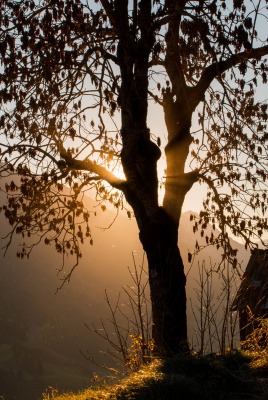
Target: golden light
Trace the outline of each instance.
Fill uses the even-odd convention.
[[[124,180],[126,179],[123,169],[122,165],[118,165],[113,171],[114,175],[120,179]]]

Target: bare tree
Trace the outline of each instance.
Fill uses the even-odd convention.
[[[193,316],[195,323],[195,332],[193,349],[202,355],[216,353],[224,354],[228,351],[235,349],[239,334],[238,321],[238,314],[231,311],[231,305],[238,286],[241,281],[241,277],[237,269],[233,269],[231,265],[225,265],[224,269],[219,269],[218,265],[207,265],[204,260],[198,267],[199,275],[196,280],[197,285],[194,298],[190,299]],[[217,280],[217,285],[214,284]]]
[[[154,344],[151,335],[151,304],[147,297],[148,291],[148,276],[144,268],[144,258],[141,265],[137,265],[134,254],[132,253],[133,264],[131,269],[129,268],[129,273],[132,279],[133,286],[128,285],[123,287],[123,300],[120,292],[116,301],[110,298],[106,290],[105,292],[105,299],[109,309],[110,319],[106,322],[102,320],[100,327],[86,325],[89,330],[97,335],[105,341],[108,346],[107,355],[112,357],[112,359],[119,367],[127,370],[128,372],[137,370],[144,364],[150,362],[153,354]],[[91,360],[90,354],[85,356]]]
[[[138,225],[140,238],[148,259],[153,321],[153,336],[158,352],[165,354],[187,351],[187,335],[185,278],[183,262],[178,247],[178,228],[185,196],[197,181],[207,185],[207,197],[204,201],[204,210],[194,228],[199,230],[208,243],[223,248],[223,258],[236,263],[236,251],[230,244],[229,233],[241,237],[247,246],[253,246],[267,228],[267,135],[266,130],[267,104],[261,97],[260,87],[267,82],[267,2],[263,0],[204,1],[152,0],[101,0],[94,2],[90,0],[2,0],[0,8],[1,102],[0,120],[1,138],[1,175],[12,174],[20,179],[10,179],[2,189],[8,194],[3,210],[11,225],[11,231],[7,239],[7,247],[16,233],[22,235],[24,244],[18,254],[19,258],[28,255],[33,245],[42,241],[53,245],[65,257],[68,252],[77,256],[76,265],[81,255],[80,243],[88,236],[91,241],[90,212],[83,207],[83,194],[92,189],[104,210],[106,200],[119,209],[125,199],[132,208]],[[167,135],[156,139],[147,124],[148,100],[152,100],[163,110]],[[158,201],[159,182],[157,167],[163,146],[166,163],[164,204]],[[204,234],[208,223],[219,226],[220,234]],[[119,178],[116,169],[122,167],[125,178]],[[192,129],[193,118],[198,126]]]

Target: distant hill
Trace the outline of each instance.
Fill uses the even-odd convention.
[[[15,376],[18,382],[17,387],[20,393],[20,400],[36,400],[38,394],[50,385],[65,390],[75,390],[89,385],[96,367],[82,357],[80,351],[87,352],[99,363],[103,363],[100,352],[108,346],[98,337],[87,330],[84,323],[100,326],[100,318],[109,319],[109,314],[104,298],[105,288],[111,298],[115,300],[123,285],[132,284],[127,266],[132,267],[132,252],[134,252],[137,262],[141,263],[143,252],[138,237],[138,232],[135,221],[121,214],[115,219],[114,211],[97,209],[97,215],[90,218],[94,242],[93,247],[85,242],[81,263],[74,272],[70,284],[66,285],[56,295],[55,292],[61,283],[56,271],[61,264],[61,258],[52,247],[40,244],[27,260],[17,260],[16,249],[21,240],[16,237],[6,256],[0,255],[0,315],[1,319],[0,332],[0,396],[5,394],[5,400],[12,400],[16,398],[16,389],[6,383]],[[198,273],[198,267],[204,258],[213,265],[219,261],[221,252],[207,247],[195,260],[191,268],[187,260],[188,251],[193,251],[196,241],[190,220],[190,212],[183,214],[180,230],[180,245],[188,276],[187,291],[192,303],[196,303],[196,292]],[[1,238],[8,229],[7,221],[1,216]],[[241,245],[236,244],[240,251],[240,258],[246,263],[248,256]],[[190,331],[194,330],[194,319],[189,306],[189,321]],[[87,207],[92,208],[93,204],[92,199],[86,199]],[[220,281],[215,281],[216,290],[220,290]],[[0,196],[0,202],[4,203],[4,198]],[[105,229],[115,220],[109,229]]]

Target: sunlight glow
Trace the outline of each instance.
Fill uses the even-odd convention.
[[[113,174],[120,179],[124,180],[126,179],[123,169],[122,165],[117,165],[115,169],[113,170]]]

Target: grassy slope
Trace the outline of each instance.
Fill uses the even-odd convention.
[[[107,386],[97,389],[89,389],[77,394],[70,393],[59,395],[55,392],[44,396],[44,400],[95,400],[99,399],[122,400],[224,400],[241,400],[251,399],[268,400],[268,350],[261,353],[242,353],[238,352],[226,356],[188,357],[181,357],[168,361],[156,360],[130,376],[113,386]]]

